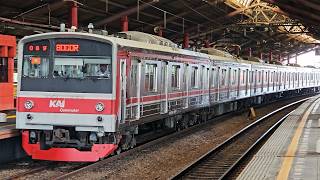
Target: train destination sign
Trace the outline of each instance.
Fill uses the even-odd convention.
[[[56,52],[79,52],[80,48],[80,45],[78,44],[56,44]]]

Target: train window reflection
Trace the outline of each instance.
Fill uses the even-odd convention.
[[[155,64],[146,64],[145,69],[145,90],[153,92],[156,92],[157,90],[157,65]]]
[[[47,78],[49,74],[49,59],[44,57],[26,56],[24,57],[23,66],[23,75],[24,77],[39,78]]]
[[[198,88],[199,77],[198,76],[198,67],[192,67],[192,71],[191,74],[192,72],[191,77],[191,87],[194,88]]]
[[[54,77],[73,78],[96,78],[100,79],[101,78],[105,79],[106,78],[110,78],[111,74],[111,67],[110,60],[102,59],[96,59],[74,58],[56,58],[55,61],[54,69],[53,73]]]
[[[171,80],[171,87],[175,89],[180,89],[180,66],[176,65],[172,65],[172,69]]]

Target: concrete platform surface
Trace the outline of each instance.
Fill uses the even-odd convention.
[[[301,105],[293,112],[287,118],[254,156],[242,172],[237,179],[242,180],[278,179],[279,180],[288,179],[299,180],[297,179],[320,180],[320,95],[313,97]]]

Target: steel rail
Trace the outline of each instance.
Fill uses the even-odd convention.
[[[270,117],[281,111],[298,104],[308,100],[309,98],[304,98],[306,99],[299,100],[277,109],[260,118],[256,121],[247,126],[220,144],[216,147],[212,149],[202,156],[188,165],[183,169],[170,178],[171,179],[183,179],[184,176],[202,163],[206,161],[209,157],[215,153],[219,152],[229,145],[233,143],[237,138],[239,138],[248,131],[252,129],[254,127],[258,125],[265,120]],[[234,168],[246,155],[246,154],[251,151],[249,150],[254,148],[254,145],[251,145],[249,149],[242,154],[240,158],[235,161],[218,179],[222,179],[231,173],[231,172]],[[284,118],[288,116],[288,114],[283,117],[275,124],[270,128],[269,127],[268,131],[263,134],[264,135],[271,132],[272,130],[271,128],[274,128],[281,123],[280,121],[286,119]],[[260,136],[261,137],[257,140],[261,140],[264,139]],[[258,141],[253,144],[258,145]]]

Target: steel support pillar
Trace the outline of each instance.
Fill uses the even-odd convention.
[[[281,52],[278,56],[278,62],[281,62],[282,57],[281,54]]]
[[[128,31],[128,16],[123,16],[121,19],[121,26],[122,30],[121,28],[122,32],[124,32]]]
[[[163,37],[163,30],[160,26],[158,33],[156,34],[161,37]]]
[[[210,48],[209,40],[205,40],[205,48]]]
[[[273,54],[272,51],[269,51],[269,64],[272,60],[272,58]]]
[[[77,28],[78,28],[78,7],[76,3],[75,2],[71,2],[70,11],[70,24],[71,28],[73,26]]]
[[[240,55],[240,47],[239,46],[235,46],[235,51],[237,56],[239,57]]]
[[[184,33],[183,44],[183,49],[189,48],[189,33]]]

